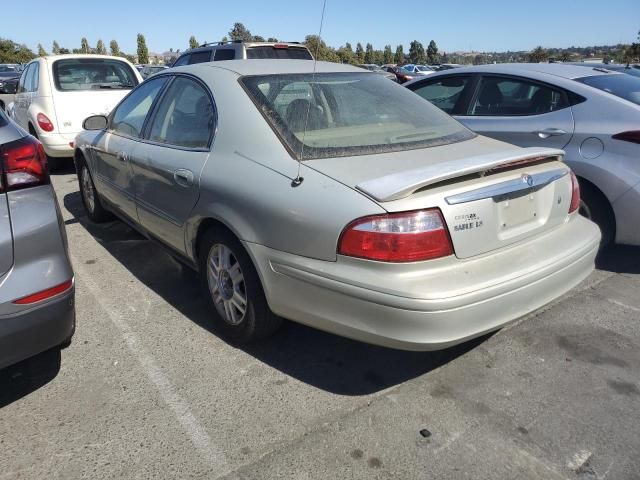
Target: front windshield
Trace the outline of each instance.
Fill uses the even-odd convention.
[[[0,72],[17,72],[17,66],[15,65],[0,65]]]
[[[293,156],[301,160],[381,153],[422,148],[453,143],[473,138],[474,134],[459,123],[414,93],[380,76],[363,73],[322,73],[317,74],[289,74],[242,77],[240,82]]]
[[[105,58],[74,58],[70,59],[57,60],[53,65],[53,71],[54,81],[57,89],[63,91],[91,90],[102,89],[131,89],[138,84],[137,78],[128,64],[120,60]]]
[[[423,72],[428,71],[432,71],[432,69],[428,67],[424,66],[419,66],[418,65],[417,70]]]
[[[619,97],[634,103],[640,106],[640,78],[625,74],[614,74],[610,75],[599,75],[575,79],[577,81]]]

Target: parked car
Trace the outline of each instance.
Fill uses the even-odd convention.
[[[66,234],[54,191],[50,183],[45,154],[41,143],[12,122],[4,112],[0,110],[0,369],[52,348],[70,343],[75,327],[74,290],[74,276],[68,254]]]
[[[21,72],[21,65],[17,64],[0,64],[0,80],[5,77],[12,77],[19,76]]]
[[[106,114],[132,89],[143,80],[130,62],[123,58],[98,55],[58,55],[38,58],[29,63],[20,78],[14,104],[13,119],[19,125],[41,141],[52,168],[59,157],[73,157],[73,142],[77,133],[81,130],[82,121],[88,116],[94,114]]]
[[[403,84],[414,79],[416,77],[412,73],[402,67],[396,67],[389,67],[385,70],[392,73],[396,76],[396,80],[398,84]]]
[[[601,235],[596,225],[577,214],[580,192],[560,149],[523,149],[477,135],[408,90],[353,66],[319,62],[314,73],[306,61],[242,61],[187,66],[157,74],[136,88],[108,116],[89,117],[76,140],[76,159],[81,195],[89,218],[99,223],[116,214],[200,272],[204,291],[220,330],[235,341],[251,341],[274,332],[283,317],[324,330],[371,343],[411,350],[442,348],[491,331],[542,306],[577,284],[592,271]]]
[[[454,117],[471,129],[481,134],[524,147],[540,146],[565,149],[566,160],[579,178],[582,195],[581,213],[596,222],[603,231],[603,245],[613,241],[625,244],[640,245],[640,170],[638,159],[640,155],[640,80],[631,76],[600,69],[587,69],[580,66],[557,64],[503,64],[462,68],[435,74],[426,79],[409,83],[407,87]]]
[[[402,67],[408,71],[415,76],[425,76],[434,73],[435,70],[428,66],[424,65],[407,64]]]
[[[448,63],[443,63],[438,65],[437,71],[450,70],[450,69],[459,68],[463,66],[464,65]]]
[[[19,76],[13,77],[0,77],[0,110],[5,111],[7,110],[8,105],[14,102]]]
[[[632,65],[622,64],[612,64],[596,63],[578,62],[573,63],[567,63],[564,65],[573,65],[585,67],[594,69],[603,69],[609,71],[619,72],[628,74],[636,77],[640,77],[640,68],[637,68]]]
[[[140,71],[141,76],[145,79],[149,77],[150,76],[163,71],[169,68],[169,67],[162,65],[145,65]]]
[[[395,74],[383,69],[379,66],[375,64],[359,64],[358,67],[364,69],[368,70],[374,73],[381,75],[390,80],[397,82],[397,78]]]
[[[171,67],[175,67],[213,61],[224,61],[238,59],[282,59],[313,60],[313,56],[305,45],[295,42],[251,42],[231,41],[229,42],[220,42],[205,44],[197,48],[189,50],[180,55]]]

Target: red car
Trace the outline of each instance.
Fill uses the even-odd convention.
[[[386,70],[387,71],[395,74],[398,83],[401,84],[414,79],[414,75],[407,70],[401,67],[395,66],[397,67],[387,67]]]

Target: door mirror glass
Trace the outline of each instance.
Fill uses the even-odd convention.
[[[107,127],[108,121],[107,117],[102,115],[96,115],[88,117],[84,120],[83,125],[83,129],[88,130],[103,130]]]

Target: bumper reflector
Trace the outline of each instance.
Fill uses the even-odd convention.
[[[63,283],[50,288],[13,301],[12,303],[21,305],[30,304],[36,303],[53,297],[65,292],[71,289],[73,285],[73,278]]]

